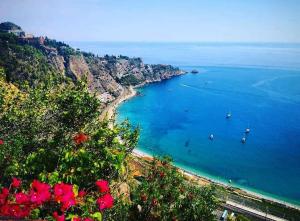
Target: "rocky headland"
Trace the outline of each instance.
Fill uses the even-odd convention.
[[[91,92],[95,92],[104,105],[111,103],[119,97],[127,93],[130,87],[147,83],[161,81],[185,73],[184,71],[170,65],[160,64],[144,64],[141,58],[130,58],[126,56],[112,56],[106,55],[102,57],[75,49],[64,43],[44,37],[36,37],[23,31],[19,26],[9,22],[0,23],[0,33],[2,33],[0,39],[0,66],[3,66],[6,71],[7,78],[12,82],[19,82],[26,81],[30,84],[37,84],[36,79],[39,79],[48,72],[60,76],[65,76],[74,81],[85,78],[87,80],[88,86]],[[10,64],[14,64],[13,68]]]

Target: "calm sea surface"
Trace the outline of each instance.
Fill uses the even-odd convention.
[[[141,125],[141,136],[138,148],[147,153],[172,156],[177,165],[197,173],[225,183],[231,180],[231,185],[241,187],[300,205],[300,44],[240,44],[232,43],[228,44],[214,43],[103,43],[95,42],[87,43],[71,42],[72,46],[101,55],[107,54],[124,55],[142,57],[146,63],[163,63],[172,64],[188,71],[195,69],[199,70],[198,74],[188,74],[166,81],[149,85],[139,89],[142,95],[134,98],[122,104],[118,110],[118,122],[128,118],[133,125]],[[243,134],[247,127],[252,131],[247,135]],[[246,137],[246,144],[241,143],[241,137]],[[210,134],[214,134],[214,140],[207,139]],[[228,112],[233,116],[229,119],[225,119]]]

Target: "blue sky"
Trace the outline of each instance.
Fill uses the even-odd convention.
[[[11,21],[22,26],[24,30],[37,35],[44,35],[64,41],[140,41],[197,42],[203,41],[222,42],[300,42],[300,0],[177,0],[57,0],[0,0],[0,21]]]

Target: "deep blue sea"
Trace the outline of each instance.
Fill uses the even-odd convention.
[[[142,96],[138,96],[122,104],[118,110],[118,122],[128,118],[133,125],[139,125],[141,129],[141,135],[138,148],[145,152],[158,155],[168,155],[172,156],[176,164],[191,171],[228,184],[239,187],[243,188],[296,204],[300,204],[300,44],[291,44],[215,43],[104,43],[94,42],[86,43],[72,42],[72,46],[101,55],[107,54],[124,55],[142,57],[146,63],[162,63],[171,64],[188,71],[195,69],[199,70],[198,74],[189,73],[166,81],[149,85],[139,89]],[[247,136],[244,132],[246,127],[251,130]],[[215,136],[213,140],[207,139],[211,133]],[[228,112],[233,116],[229,119],[225,119]],[[246,144],[241,143],[241,138],[245,136]]]

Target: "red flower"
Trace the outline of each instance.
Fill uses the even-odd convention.
[[[8,196],[9,192],[9,189],[4,187],[3,189],[2,187],[2,194],[5,194],[3,195]]]
[[[21,183],[21,180],[17,178],[13,177],[12,180],[12,185],[15,189],[16,188],[20,187]]]
[[[144,194],[141,195],[141,199],[144,203],[147,199],[147,196]]]
[[[100,210],[108,209],[112,207],[113,205],[114,200],[112,196],[108,193],[103,196],[97,199],[97,203]]]
[[[108,181],[104,180],[98,180],[97,182],[96,180],[96,185],[99,189],[100,192],[103,193],[109,192],[109,185]]]
[[[9,216],[10,214],[10,206],[7,204],[6,204],[0,207],[0,214],[3,216]]]
[[[30,198],[27,194],[20,192],[22,193],[16,193],[15,196],[16,202],[19,204],[26,204],[30,202]]]
[[[160,172],[160,176],[162,179],[165,175],[165,173],[164,172]]]
[[[157,198],[156,200],[155,197],[152,201],[152,205],[155,206],[158,204]]]
[[[30,198],[31,202],[36,204],[39,205],[40,205],[45,202],[49,200],[51,196],[50,189],[51,188],[48,184],[40,182],[36,180],[35,179],[32,183],[32,188],[30,192]]]
[[[0,145],[3,145],[4,143],[4,142],[1,138],[0,140]]]
[[[79,190],[78,197],[83,197],[87,194],[86,193],[84,190],[81,190],[80,192]]]
[[[22,207],[18,205],[14,204],[4,204],[0,209],[0,214],[4,216],[10,216],[19,218],[23,218],[27,216],[29,216],[30,212],[30,208],[25,206],[26,207]]]
[[[68,199],[62,202],[62,205],[61,210],[64,211],[68,209],[72,206],[76,205],[76,201],[75,198],[68,198]]]
[[[59,214],[55,211],[53,214],[54,219],[57,221],[65,221],[65,215],[64,214],[60,215],[57,215]]]
[[[83,133],[78,133],[80,134],[75,135],[73,139],[76,144],[78,145],[83,143],[87,141],[88,140],[88,136],[87,135]]]
[[[81,218],[79,217],[76,217],[72,218],[72,221],[81,221]]]
[[[6,202],[9,192],[10,191],[6,188],[2,188],[2,193],[0,195],[0,205],[6,204],[4,203]]]
[[[60,208],[64,211],[68,209],[70,207],[76,204],[75,195],[73,191],[73,186],[68,184],[60,183],[61,184],[56,184],[54,187],[54,193],[55,199],[58,203],[62,203],[62,208]]]

